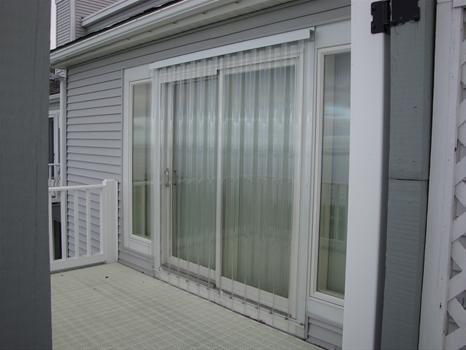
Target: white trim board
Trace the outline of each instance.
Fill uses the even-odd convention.
[[[164,60],[153,63],[148,66],[151,70],[169,66],[191,62],[218,56],[230,54],[237,52],[260,48],[295,41],[307,39],[311,38],[314,28],[312,28],[299,30],[260,38],[241,42],[220,47],[201,51]]]

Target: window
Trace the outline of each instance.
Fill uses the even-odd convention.
[[[151,237],[150,230],[150,200],[151,196],[150,185],[150,118],[151,84],[147,82],[132,84],[132,185],[132,234],[149,239]]]
[[[124,121],[124,159],[123,166],[124,170],[123,187],[123,218],[124,236],[123,243],[124,247],[148,256],[152,255],[151,241],[152,235],[152,181],[153,133],[151,126],[152,85],[150,79],[150,72],[147,66],[129,69],[125,71],[125,85],[124,104],[125,108]]]
[[[344,296],[348,199],[349,150],[350,112],[350,51],[332,51],[322,54],[323,63],[321,67],[323,75],[321,101],[322,135],[320,201],[318,251],[317,291],[341,298]]]

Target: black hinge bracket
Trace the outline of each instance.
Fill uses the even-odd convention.
[[[390,27],[399,25],[407,22],[420,20],[420,10],[418,2],[420,0],[384,0],[371,3],[371,13],[373,18],[371,24],[371,34],[382,33],[390,34]]]

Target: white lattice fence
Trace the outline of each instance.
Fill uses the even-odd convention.
[[[434,90],[431,165],[427,232],[419,349],[445,349],[466,350],[466,129],[466,0],[452,0],[437,2],[436,45],[434,75]]]
[[[454,203],[453,208],[454,212],[451,233],[451,246],[450,250],[451,262],[451,269],[448,284],[447,311],[447,324],[445,340],[445,347],[448,349],[466,349],[466,40],[465,29],[466,13],[463,5],[461,9],[461,25],[459,29],[461,38],[460,47],[460,70],[461,82],[458,87],[460,96],[457,111],[455,160],[454,167]]]

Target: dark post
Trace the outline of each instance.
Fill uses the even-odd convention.
[[[392,27],[390,34],[391,57],[390,68],[390,123],[389,176],[385,273],[381,342],[381,349],[417,349],[418,340],[426,227],[432,109],[432,96],[433,78],[435,1],[427,0],[419,0],[420,16],[419,21],[411,21]],[[407,1],[397,1],[399,11],[406,11]],[[413,5],[416,1],[408,1]]]
[[[1,0],[0,5],[0,349],[51,349],[51,311],[47,203],[48,76],[49,54],[50,0]]]

